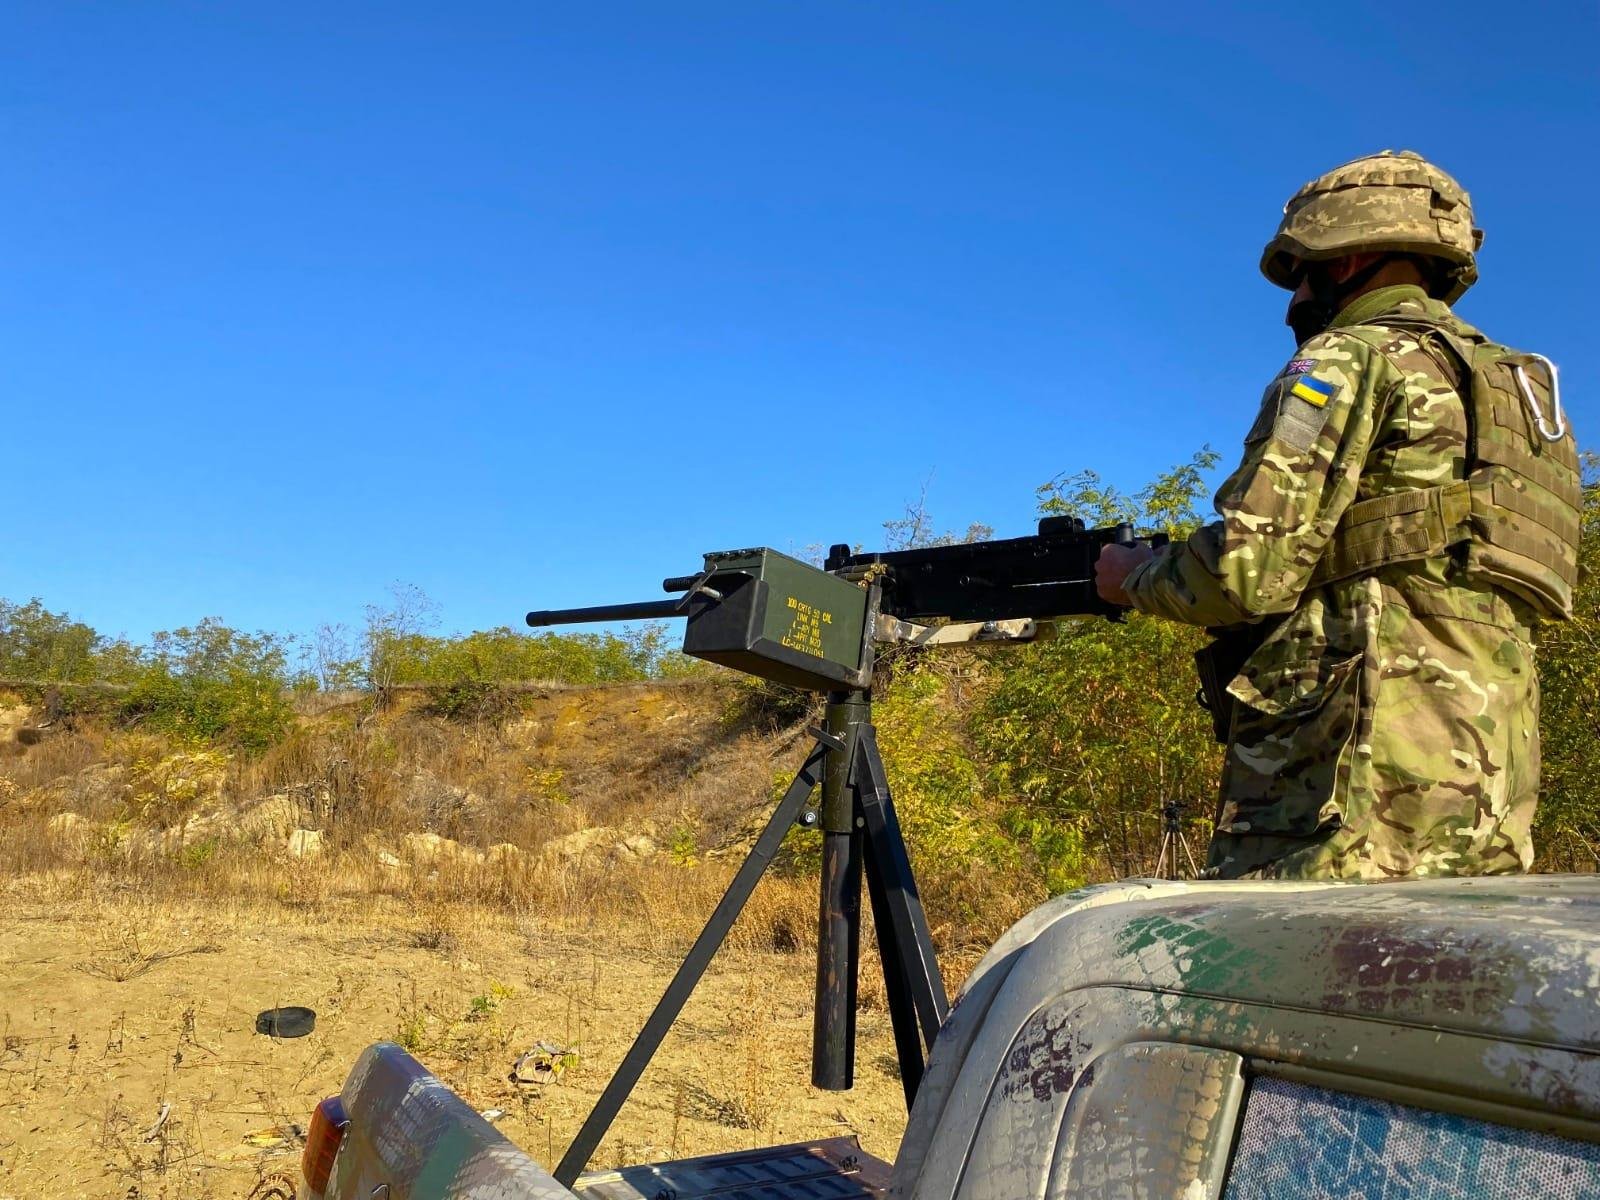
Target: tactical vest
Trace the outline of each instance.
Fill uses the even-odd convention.
[[[1350,504],[1319,562],[1311,582],[1319,585],[1366,574],[1388,565],[1451,553],[1457,555],[1468,575],[1521,597],[1546,619],[1569,619],[1578,576],[1577,555],[1581,519],[1582,489],[1577,450],[1560,403],[1557,369],[1543,356],[1515,351],[1423,315],[1387,314],[1371,323],[1416,335],[1462,399],[1466,417],[1465,478],[1444,485],[1402,491]]]

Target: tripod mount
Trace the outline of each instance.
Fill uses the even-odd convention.
[[[708,553],[698,574],[665,579],[663,590],[683,593],[675,599],[527,613],[529,626],[685,617],[684,653],[770,680],[827,695],[824,715],[804,761],[646,1023],[553,1174],[569,1188],[583,1170],[793,827],[819,829],[822,834],[812,1076],[819,1088],[843,1090],[853,1085],[860,953],[861,893],[865,881],[906,1101],[913,1103],[948,1002],[872,724],[871,688],[878,644],[929,646],[1028,642],[1054,616],[1121,613],[1095,594],[1093,564],[1104,544],[1136,541],[1130,525],[1090,530],[1074,517],[1042,519],[1038,536],[869,554],[834,545],[822,569],[765,548]]]

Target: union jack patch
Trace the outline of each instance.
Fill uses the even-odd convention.
[[[1282,372],[1284,376],[1305,374],[1309,372],[1317,365],[1316,360],[1306,359],[1300,359],[1289,362]]]

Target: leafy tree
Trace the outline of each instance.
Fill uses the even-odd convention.
[[[404,678],[410,649],[427,641],[426,631],[438,623],[438,605],[415,585],[396,583],[390,588],[392,603],[386,608],[368,604],[366,611],[366,627],[363,639],[366,656],[366,685],[380,693],[391,684],[415,681]]]
[[[93,682],[126,675],[136,658],[136,652],[124,642],[107,639],[85,623],[73,621],[67,614],[49,612],[37,597],[20,606],[0,599],[0,677],[37,682]]]
[[[676,651],[670,631],[662,624],[649,624],[624,633],[528,634],[505,627],[458,636],[436,637],[415,633],[403,636],[388,636],[375,642],[375,661],[379,663],[378,677],[391,684],[544,681],[589,684],[680,676],[697,672],[702,666]]]
[[[994,531],[991,526],[976,522],[970,523],[964,532],[948,531],[941,534],[926,507],[928,485],[925,481],[916,501],[906,505],[903,517],[883,522],[886,537],[885,550],[897,550],[971,543],[992,538]]]
[[[156,634],[144,656],[142,667],[123,702],[124,714],[152,728],[198,742],[229,742],[252,752],[262,750],[280,738],[289,726],[293,714],[287,699],[287,640],[269,633],[245,634],[209,617],[195,626]]]
[[[1040,514],[1077,516],[1093,527],[1128,522],[1163,532],[1175,539],[1186,536],[1203,521],[1198,506],[1207,489],[1203,475],[1218,463],[1220,455],[1208,446],[1203,448],[1189,461],[1159,475],[1133,496],[1124,495],[1092,470],[1058,476],[1037,488]]]
[[[1190,824],[1190,841],[1204,841],[1203,820],[1211,815],[1220,761],[1207,714],[1196,705],[1192,655],[1205,641],[1200,630],[1133,614],[1117,625],[1098,619],[1060,622],[1055,637],[993,658],[994,680],[972,725],[994,784],[1006,799],[1006,826],[1036,851],[1050,890],[1061,891],[1103,871],[1121,877],[1152,870],[1161,834],[1161,808],[1166,802],[1180,803]],[[1205,472],[1218,457],[1209,447],[1128,497],[1090,471],[1058,477],[1039,488],[1041,513],[1079,516],[1092,526],[1124,521],[1182,538],[1198,524]]]
[[[1204,640],[1199,630],[1136,615],[1119,625],[1081,621],[1062,624],[1056,637],[995,660],[997,680],[974,723],[978,744],[988,759],[994,784],[1008,800],[1008,826],[1038,852],[1052,891],[1077,885],[1093,874],[1095,858],[1114,877],[1150,872],[1160,838],[1162,805],[1176,801],[1191,823],[1190,841],[1204,841],[1198,822],[1211,815],[1221,758],[1206,715],[1196,703],[1191,656]]]
[[[396,584],[390,608],[369,607],[365,640],[367,685],[379,691],[394,684],[446,685],[538,681],[589,684],[682,676],[699,672],[703,665],[682,655],[675,647],[673,632],[660,622],[636,626],[623,633],[528,633],[504,627],[461,635],[434,635],[427,631],[437,624],[437,607],[419,588]]]
[[[978,858],[996,865],[1016,858],[998,821],[982,769],[973,750],[961,685],[974,679],[982,664],[971,656],[915,656],[901,665],[874,708],[874,723],[880,731],[880,747],[894,791],[896,807],[908,839],[942,857]]]

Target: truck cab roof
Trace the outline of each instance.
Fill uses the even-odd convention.
[[[964,985],[938,1041],[895,1166],[893,1194],[920,1198],[1123,1194],[1108,1185],[1133,1173],[1163,1185],[1137,1194],[1246,1197],[1526,1195],[1468,1171],[1489,1138],[1500,1160],[1554,1166],[1600,1195],[1600,1014],[1593,993],[1600,969],[1600,878],[1531,875],[1367,884],[1140,881],[1091,889],[1049,901],[1002,937]],[[1416,1189],[1344,1176],[1408,1159]],[[1426,1190],[1435,1176],[1458,1178],[1457,1190]],[[1417,1152],[1430,1142],[1442,1157],[1435,1163]]]

